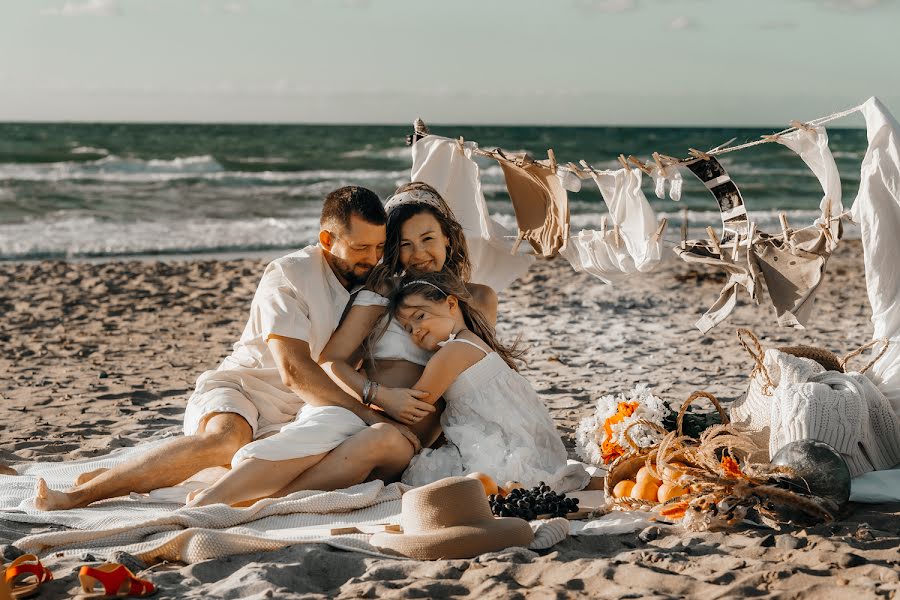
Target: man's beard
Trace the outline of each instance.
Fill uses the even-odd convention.
[[[351,288],[365,283],[374,266],[357,264],[356,267],[366,267],[365,274],[360,274],[344,260],[336,256],[332,255],[333,259],[333,266],[343,280],[344,279]]]

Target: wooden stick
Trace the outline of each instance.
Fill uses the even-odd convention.
[[[706,229],[707,232],[717,253],[721,256],[722,255],[722,251],[719,240],[714,230],[711,226],[707,226]]]
[[[630,172],[632,170],[631,167],[625,157],[623,153],[618,156],[619,163],[620,162],[625,169]]]
[[[737,260],[741,237],[741,233],[737,231],[732,252],[732,257],[731,255],[732,260]]]
[[[681,227],[681,248],[686,250],[686,243],[688,231],[688,210],[686,205],[682,209],[682,218],[683,216]]]
[[[750,222],[750,230],[748,238],[748,252],[754,242],[756,235],[756,230],[757,226],[755,222]]]
[[[618,224],[616,223],[613,228],[614,238],[614,244],[618,250],[621,246],[622,240],[620,234],[620,229]]]
[[[601,217],[601,233],[604,238],[605,238],[607,232],[608,224],[608,217],[605,215]]]
[[[551,170],[556,173],[558,165],[553,148],[546,150],[551,164]]]

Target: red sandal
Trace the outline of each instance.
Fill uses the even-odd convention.
[[[84,593],[81,597],[90,598],[143,597],[155,594],[158,589],[150,581],[138,578],[124,565],[116,563],[107,563],[97,567],[83,566],[79,572],[79,579]],[[98,583],[102,585],[104,592],[99,592],[95,589]]]
[[[4,579],[10,590],[12,599],[26,598],[36,594],[43,583],[53,580],[53,575],[40,561],[35,554],[25,554],[14,560],[6,569]]]

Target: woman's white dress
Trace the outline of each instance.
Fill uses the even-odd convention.
[[[445,392],[446,407],[441,418],[441,424],[448,443],[436,449],[425,449],[413,458],[402,478],[404,483],[416,486],[426,484],[445,477],[463,475],[477,471],[486,473],[501,483],[512,480],[532,487],[542,480],[552,487],[567,475],[567,452],[548,412],[527,380],[512,368],[495,352],[490,352],[482,359],[461,373]],[[450,341],[466,343],[482,349],[477,344],[458,338]]]

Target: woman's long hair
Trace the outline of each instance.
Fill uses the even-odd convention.
[[[392,195],[397,195],[407,191],[420,190],[425,191],[433,195],[441,205],[440,209],[425,203],[409,203],[399,205],[388,213],[386,227],[387,233],[382,263],[374,268],[367,285],[369,289],[381,292],[392,288],[392,279],[402,274],[404,269],[400,262],[401,231],[403,224],[413,216],[424,213],[431,214],[438,222],[444,235],[448,241],[447,256],[442,270],[451,273],[463,281],[468,282],[471,276],[472,268],[463,229],[450,208],[436,190],[425,182],[412,182],[401,186]]]
[[[505,345],[498,340],[494,329],[481,312],[472,305],[473,299],[471,294],[463,281],[449,272],[437,272],[420,275],[407,275],[399,283],[391,297],[389,307],[390,315],[396,316],[398,310],[404,307],[404,301],[412,295],[420,295],[430,302],[440,303],[445,301],[448,296],[456,296],[467,328],[480,338],[502,358],[513,370],[519,370],[515,361],[523,356],[524,351],[519,349],[518,339],[512,346]]]

